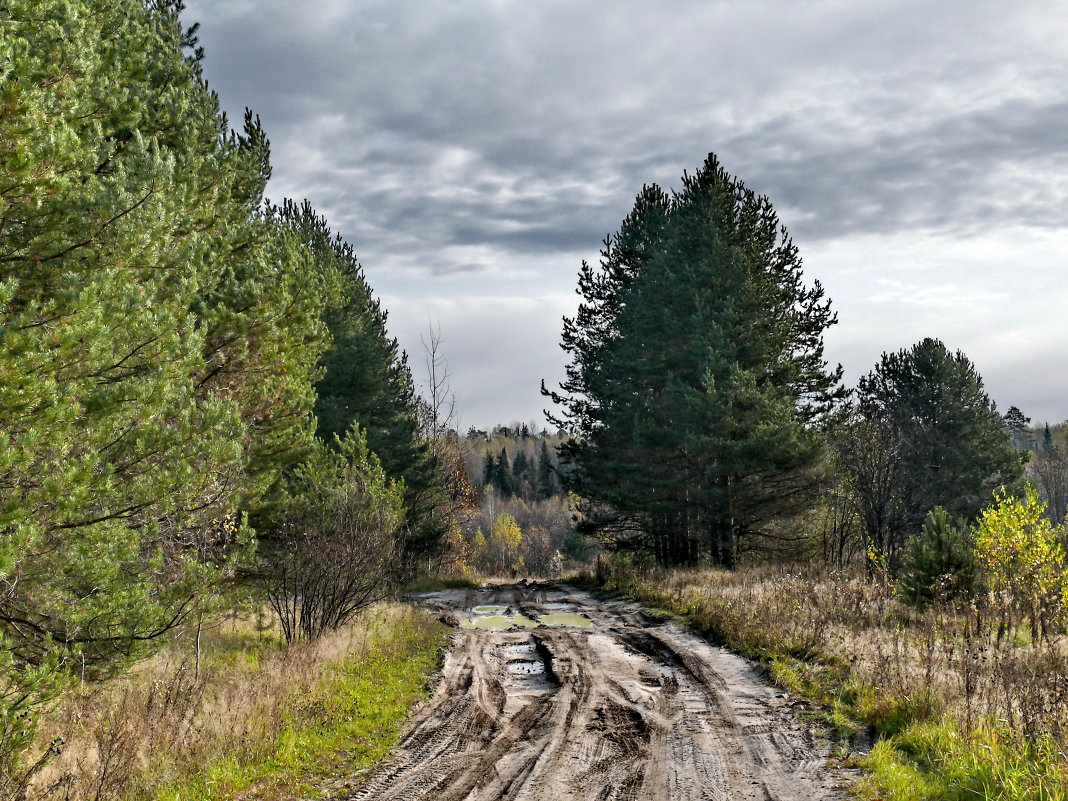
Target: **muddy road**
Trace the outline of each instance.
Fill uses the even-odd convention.
[[[361,801],[589,801],[593,799],[634,799],[638,801],[802,801],[843,798],[846,779],[828,768],[826,748],[795,720],[787,696],[761,679],[757,670],[743,659],[708,644],[674,624],[653,620],[634,603],[601,600],[561,585],[518,585],[429,593],[420,598],[460,625],[435,696],[415,711],[393,756],[369,773],[347,797]]]

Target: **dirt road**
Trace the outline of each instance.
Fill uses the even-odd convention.
[[[365,801],[588,801],[592,799],[634,799],[638,801],[803,801],[841,798],[844,780],[826,767],[826,754],[816,740],[797,724],[784,694],[761,680],[758,671],[742,658],[708,644],[677,626],[650,618],[634,603],[600,600],[561,585],[518,585],[430,593],[421,598],[463,625],[445,662],[442,682],[434,697],[415,712],[394,755],[368,775],[349,798]]]

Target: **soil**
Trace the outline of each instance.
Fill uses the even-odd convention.
[[[574,801],[629,799],[640,801],[800,801],[845,798],[844,787],[854,778],[831,764],[828,745],[791,711],[800,702],[767,683],[758,667],[724,649],[712,646],[674,623],[654,618],[635,603],[601,599],[562,585],[521,583],[424,594],[418,600],[437,609],[447,622],[469,625],[456,633],[435,696],[415,710],[393,755],[366,775],[345,796],[358,801]],[[502,629],[497,619],[517,618],[516,626]],[[487,627],[478,623],[486,614],[495,617]]]

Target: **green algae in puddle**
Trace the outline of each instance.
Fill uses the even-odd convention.
[[[553,613],[538,616],[538,621],[543,624],[549,626],[567,626],[588,627],[592,626],[592,620],[580,614],[568,613]]]
[[[471,629],[475,628],[493,630],[506,630],[513,627],[521,627],[530,628],[538,626],[537,622],[526,616],[518,615],[508,617],[501,615],[490,615],[492,616],[477,617],[463,621],[459,624],[463,628]]]
[[[508,608],[504,606],[492,605],[480,605],[472,608],[473,613],[481,615],[498,614],[502,613]]]

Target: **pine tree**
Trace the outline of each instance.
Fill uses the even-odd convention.
[[[859,380],[853,420],[842,453],[842,462],[855,479],[863,517],[871,540],[896,563],[911,536],[919,531],[928,512],[938,505],[954,518],[970,523],[993,498],[994,491],[1003,486],[1014,487],[1021,480],[1023,457],[1014,452],[1002,421],[971,361],[961,352],[952,353],[939,341],[928,337],[910,349],[883,355],[873,371]]]
[[[232,132],[202,77],[194,34],[180,28],[178,0],[8,0],[0,13],[0,64],[4,99],[0,122],[0,424],[4,440],[0,461],[0,630],[4,687],[19,687],[24,665],[49,665],[53,676],[77,662],[79,675],[104,676],[139,656],[193,608],[203,587],[232,568],[236,541],[246,539],[239,515],[305,450],[311,435],[312,380],[328,334],[321,320],[323,287],[295,238],[259,212],[270,171],[268,139],[250,114],[241,130]],[[26,734],[29,708],[48,687],[7,693],[0,700],[0,715]],[[12,742],[0,733],[0,774]]]
[[[908,603],[921,608],[935,601],[947,602],[971,598],[978,587],[978,572],[974,554],[974,543],[967,528],[957,527],[943,508],[937,507],[928,513],[920,532],[910,542],[906,553],[898,586],[899,593]]]
[[[1030,425],[1031,418],[1025,416],[1020,409],[1011,405],[1003,418],[1004,425],[1015,448],[1019,450],[1026,450],[1034,448],[1034,442],[1031,434]]]
[[[333,342],[320,360],[322,376],[315,386],[316,434],[329,445],[342,439],[354,422],[360,425],[370,447],[390,477],[403,480],[408,531],[407,560],[414,563],[439,552],[448,528],[447,500],[441,482],[442,465],[420,433],[417,396],[406,356],[387,332],[387,314],[369,286],[353,247],[338,235],[334,235],[325,219],[316,213],[307,201],[299,205],[289,201],[272,210],[272,217],[295,232],[313,260],[325,292],[324,320]]]
[[[311,298],[294,277],[300,265],[252,215],[268,173],[266,140],[251,118],[242,134],[227,134],[216,98],[204,86],[196,61],[183,57],[184,37],[173,4],[85,2],[12,2],[5,5],[2,61],[13,76],[0,126],[3,184],[12,188],[0,202],[3,259],[0,418],[5,435],[0,529],[14,536],[2,570],[16,588],[0,614],[23,657],[36,660],[49,643],[78,643],[89,663],[121,659],[174,620],[190,593],[183,581],[154,582],[183,574],[185,543],[208,549],[203,537],[213,518],[221,521],[249,489],[247,479],[268,459],[260,445],[277,431],[274,402],[285,395],[285,417],[307,418],[311,383],[300,383],[300,365],[277,359],[288,347],[263,321],[292,302],[305,320]],[[302,340],[302,360],[315,359],[326,334],[312,327]],[[240,312],[230,290],[258,269],[241,300],[253,310]],[[266,362],[296,375],[248,377]],[[264,271],[274,274],[270,299],[256,295]],[[247,423],[262,414],[262,429]]]
[[[583,260],[578,279],[578,292],[583,299],[574,318],[564,318],[561,346],[571,357],[559,392],[547,389],[542,383],[542,393],[562,408],[556,412],[547,412],[547,418],[561,429],[581,439],[598,427],[602,400],[589,390],[599,371],[607,345],[617,336],[615,325],[626,289],[643,270],[651,255],[658,247],[661,233],[672,207],[672,200],[659,186],[644,186],[632,210],[616,234],[606,237],[602,246],[599,265],[593,266]],[[563,450],[567,454],[571,448],[568,444]]]
[[[796,247],[781,229],[770,203],[727,174],[711,154],[697,174],[684,176],[682,190],[669,198],[656,187],[644,189],[618,235],[606,241],[600,272],[583,265],[578,287],[585,300],[574,320],[565,320],[563,347],[573,356],[561,393],[549,393],[565,410],[555,421],[575,437],[563,449],[572,488],[588,501],[586,519],[618,544],[649,546],[663,563],[691,563],[703,558],[731,566],[740,546],[764,521],[805,508],[816,490],[810,473],[821,457],[822,440],[813,427],[840,397],[840,369],[828,370],[823,358],[822,332],[835,321],[819,284],[804,286]]]

